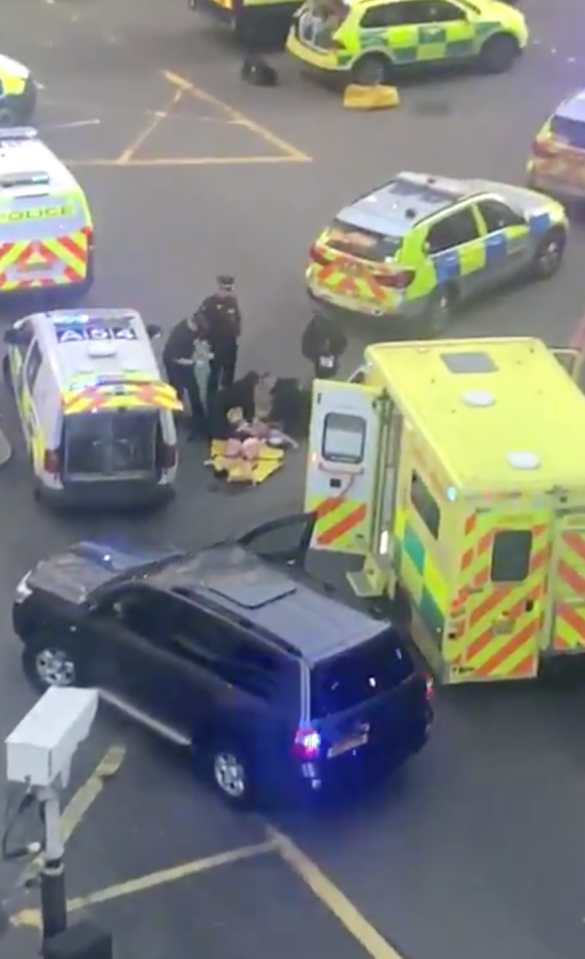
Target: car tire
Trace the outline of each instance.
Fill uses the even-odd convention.
[[[503,73],[509,70],[517,59],[520,53],[520,48],[516,39],[510,34],[501,33],[493,36],[485,42],[480,52],[480,67],[484,73],[493,74]]]
[[[55,641],[49,637],[37,636],[25,642],[22,654],[22,664],[25,675],[32,687],[42,694],[52,687],[65,688],[82,685],[81,678],[81,669],[76,652],[59,640]]]
[[[255,797],[254,779],[249,758],[242,746],[230,738],[216,740],[209,752],[209,760],[211,780],[214,788],[226,804],[235,809],[248,809],[253,805]]]
[[[539,245],[536,252],[533,263],[532,270],[535,279],[542,280],[548,279],[555,275],[562,263],[567,238],[566,233],[562,228],[554,228],[548,232]]]
[[[392,65],[389,59],[382,54],[367,54],[359,59],[352,69],[351,74],[351,82],[361,86],[371,87],[380,86],[390,82],[392,78]]]
[[[421,325],[421,335],[426,338],[437,338],[441,336],[450,322],[456,309],[457,295],[455,288],[446,286],[436,289],[429,299]]]

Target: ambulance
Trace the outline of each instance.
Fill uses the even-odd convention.
[[[12,294],[26,294],[42,298],[44,306],[49,299],[52,305],[74,302],[88,291],[94,280],[94,237],[92,216],[85,194],[71,172],[39,138],[37,132],[31,128],[0,129],[0,301]]]
[[[314,381],[305,500],[307,515],[313,516],[312,549],[351,554],[360,567],[347,575],[354,592],[365,600],[406,599],[411,636],[439,681],[447,684],[534,679],[544,665],[558,666],[561,659],[585,653],[585,396],[579,387],[584,357],[576,350],[553,351],[538,339],[512,337],[381,344],[367,347],[364,365],[349,382]]]
[[[69,309],[32,315],[17,321],[4,335],[7,352],[3,362],[4,375],[15,400],[33,474],[35,494],[50,504],[79,507],[125,507],[146,505],[168,499],[173,491],[178,459],[174,414],[182,408],[174,388],[163,382],[150,340],[161,333],[158,327],[146,326],[137,311],[121,309],[93,309],[80,313]]]

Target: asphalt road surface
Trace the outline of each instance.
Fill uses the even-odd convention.
[[[127,758],[79,824],[68,846],[68,885],[75,908],[114,928],[120,958],[162,959],[190,949],[234,959],[264,955],[390,959],[394,955],[374,930],[410,959],[580,959],[585,949],[583,689],[554,690],[532,687],[461,690],[440,695],[436,730],[430,747],[378,796],[315,821],[289,812],[277,825],[312,861],[272,834],[266,847],[266,824],[258,818],[235,818],[193,780],[184,764],[146,736],[104,716],[80,756],[72,789],[87,784],[69,818],[72,826],[100,789],[100,778],[86,779],[109,745],[124,744]],[[345,200],[403,168],[522,182],[527,146],[551,107],[582,80],[582,23],[577,0],[525,2],[535,40],[515,72],[498,78],[466,77],[408,85],[396,113],[358,116],[343,111],[336,95],[314,86],[283,61],[281,88],[264,92],[241,86],[238,57],[228,41],[174,0],[21,0],[3,5],[0,32],[1,49],[29,62],[44,85],[40,124],[59,155],[73,163],[96,212],[98,243],[97,281],[90,303],[134,306],[165,327],[196,306],[219,271],[236,273],[246,320],[240,363],[295,376],[305,370],[298,345],[307,314],[301,272],[306,251],[320,226]],[[91,532],[125,535],[138,531],[136,521],[62,520],[35,505],[9,398],[1,396],[3,424],[15,446],[13,461],[0,472],[0,735],[5,736],[33,702],[19,670],[18,646],[10,631],[11,592],[18,579],[39,557]],[[203,466],[203,449],[185,448],[177,502],[139,527],[140,534],[197,546],[298,506],[301,494],[303,455],[293,456],[281,475],[255,491],[231,497],[214,488]],[[549,284],[521,288],[472,311],[457,328],[460,335],[530,333],[564,343],[585,307],[585,231],[575,226],[563,271]],[[8,912],[36,906],[36,895],[16,892],[16,868],[5,866],[0,875]],[[7,933],[15,957],[32,949],[33,927]],[[356,332],[347,367],[358,359],[362,343]],[[341,898],[315,867],[315,862],[348,899]]]

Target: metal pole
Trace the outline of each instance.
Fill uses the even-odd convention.
[[[67,929],[67,908],[65,882],[64,849],[61,836],[61,821],[59,797],[54,788],[40,789],[38,797],[42,808],[44,823],[44,840],[43,863],[40,875],[41,885],[41,905],[43,942],[58,935]]]

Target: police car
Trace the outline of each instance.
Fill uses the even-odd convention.
[[[539,280],[553,276],[561,264],[567,239],[567,216],[561,203],[525,188],[485,180],[455,179],[423,173],[402,172],[391,181],[361,197],[341,210],[313,245],[305,275],[309,294],[323,312],[381,319],[389,333],[419,336],[440,334],[457,307],[520,276],[528,274]]]
[[[581,89],[563,100],[539,131],[532,145],[527,168],[528,184],[533,188],[558,198],[568,204],[585,204],[585,89]]]
[[[5,55],[0,55],[0,127],[29,123],[34,115],[37,97],[37,86],[29,69],[17,61]]]
[[[157,327],[145,325],[138,312],[122,309],[94,309],[81,313],[69,310],[34,314],[17,321],[3,336],[8,351],[3,363],[4,373],[15,399],[38,494],[53,504],[121,507],[144,504],[166,498],[172,493],[177,467],[177,439],[173,414],[182,408],[175,391],[162,379],[150,340],[161,333]]]
[[[71,172],[41,140],[33,128],[0,129],[0,298],[18,294],[42,296],[44,307],[48,297],[54,305],[64,305],[84,295],[92,285],[94,273],[94,239],[92,215],[83,190]]]

